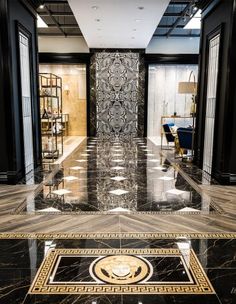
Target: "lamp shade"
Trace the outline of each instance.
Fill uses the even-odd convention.
[[[197,83],[195,82],[179,82],[178,85],[178,93],[181,94],[196,94],[197,88]]]

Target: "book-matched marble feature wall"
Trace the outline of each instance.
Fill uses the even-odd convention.
[[[144,102],[145,68],[143,63],[141,54],[137,52],[96,52],[91,59],[90,74],[90,83],[91,87],[90,92],[90,129],[95,133],[91,135],[96,135],[103,138],[112,138],[110,137],[125,138],[143,136],[144,132]]]

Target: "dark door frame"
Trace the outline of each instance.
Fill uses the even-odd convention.
[[[145,96],[144,117],[144,137],[147,137],[147,130],[148,110],[148,94],[149,74],[149,65],[154,64],[161,64],[165,65],[169,64],[171,65],[176,64],[180,65],[181,64],[198,64],[199,60],[199,55],[197,54],[145,54],[144,59],[145,57]]]
[[[91,53],[48,53],[40,52],[39,55],[39,64],[66,64],[70,65],[71,64],[85,64],[86,66],[86,108],[87,114],[86,112],[87,120],[87,137],[91,136],[90,119],[90,67],[90,63]]]

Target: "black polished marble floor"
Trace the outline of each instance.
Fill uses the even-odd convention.
[[[136,139],[131,142],[109,142],[88,138],[59,166],[51,166],[46,175],[39,173],[43,180],[41,184],[31,185],[3,186],[0,192],[0,303],[29,304],[51,303],[106,304],[183,304],[187,303],[200,304],[233,304],[236,300],[236,267],[235,214],[236,192],[234,188],[222,188],[218,185],[205,184],[206,191],[200,181],[200,173],[187,163],[181,166],[176,164],[148,139]]]
[[[146,139],[136,139],[130,142],[114,141],[113,142],[97,140],[91,138],[81,144],[78,150],[72,154],[63,164],[61,167],[54,167],[55,174],[45,180],[41,189],[37,193],[34,199],[28,199],[18,205],[14,212],[18,214],[31,213],[42,214],[47,213],[70,214],[70,213],[85,214],[95,214],[146,213],[156,213],[169,214],[174,213],[193,214],[224,213],[214,200],[202,195],[197,192],[167,160],[165,157],[161,156],[160,151],[152,142]]]
[[[0,303],[70,303],[93,304],[128,304],[175,303],[234,304],[236,299],[236,261],[235,257],[236,247],[236,242],[230,234],[217,239],[202,235],[200,238],[192,238],[175,235],[164,238],[157,234],[152,234],[149,239],[145,234],[133,234],[130,238],[121,234],[100,234],[98,239],[87,236],[72,237],[64,235],[61,239],[59,233],[56,240],[53,235],[42,238],[36,235],[27,239],[27,235],[21,234],[11,234],[7,236],[1,235],[0,242],[0,279],[1,283],[0,296]]]

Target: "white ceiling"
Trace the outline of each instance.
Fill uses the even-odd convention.
[[[68,0],[70,6],[74,14],[80,28],[87,43],[90,48],[146,48],[152,37],[158,25],[163,14],[168,6],[169,0]],[[139,9],[139,7],[143,7],[143,9]]]

